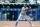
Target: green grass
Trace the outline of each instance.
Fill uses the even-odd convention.
[[[38,23],[39,25],[40,23],[40,22]]]
[[[4,24],[5,23],[0,23],[0,24]]]

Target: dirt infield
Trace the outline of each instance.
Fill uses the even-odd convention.
[[[15,26],[15,21],[0,21],[0,27],[15,27],[14,24]],[[19,27],[30,27],[30,24],[26,21],[19,21],[18,25],[16,26]],[[32,27],[40,27],[40,24],[37,23],[40,21],[31,21],[31,22],[34,26]]]

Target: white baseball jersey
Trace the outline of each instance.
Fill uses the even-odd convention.
[[[21,13],[23,14],[27,14],[26,13],[25,9],[28,9],[28,7],[24,8],[26,7],[22,7]]]

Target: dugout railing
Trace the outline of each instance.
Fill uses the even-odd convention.
[[[14,8],[3,8],[5,9],[1,9],[1,21],[3,21],[3,11],[17,11],[18,13],[18,17],[19,15],[19,14],[21,10],[22,9]],[[38,17],[38,9],[32,9],[29,11],[35,11],[35,18],[36,22],[38,19],[37,15]]]

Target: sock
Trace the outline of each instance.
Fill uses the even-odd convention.
[[[16,22],[15,26],[17,26],[18,22]]]

